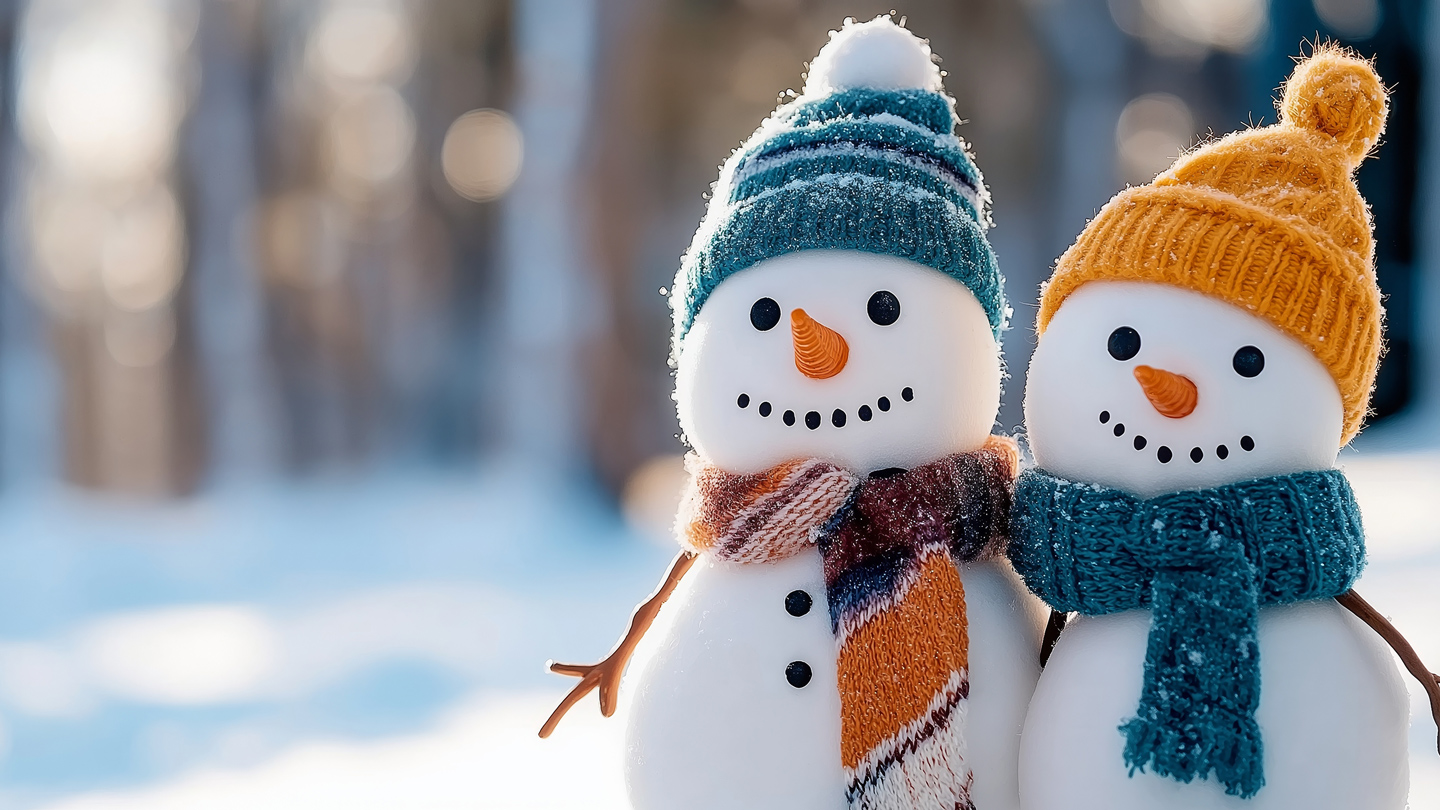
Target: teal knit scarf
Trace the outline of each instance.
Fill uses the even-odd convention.
[[[1152,611],[1141,698],[1136,716],[1119,727],[1127,740],[1124,755],[1132,775],[1147,768],[1185,783],[1214,773],[1230,795],[1252,798],[1264,785],[1262,735],[1255,717],[1260,688],[1258,612],[1260,606],[1337,597],[1349,589],[1364,565],[1364,541],[1359,510],[1347,480],[1340,471],[1309,472],[1247,481],[1207,490],[1180,492],[1143,500],[1114,489],[1063,480],[1035,469],[1020,475],[1015,496],[1010,558],[1030,589],[1058,611],[1097,615],[1142,608]]]

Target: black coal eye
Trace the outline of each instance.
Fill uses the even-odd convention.
[[[780,307],[776,301],[767,296],[756,301],[752,306],[750,313],[750,319],[753,326],[760,331],[767,331],[773,328],[778,324],[781,314]]]
[[[1232,361],[1233,369],[1241,376],[1251,378],[1258,376],[1264,370],[1265,360],[1263,353],[1257,346],[1244,346],[1236,351]]]
[[[1109,336],[1107,346],[1109,354],[1115,359],[1121,361],[1129,360],[1137,355],[1141,346],[1140,336],[1136,330],[1127,326],[1123,326],[1114,330]]]
[[[882,290],[874,293],[869,299],[867,306],[867,311],[871,320],[878,325],[885,326],[894,324],[900,316],[900,303],[895,295],[889,291]]]

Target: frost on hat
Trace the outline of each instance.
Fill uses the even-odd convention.
[[[941,74],[926,43],[885,15],[860,24],[850,19],[829,38],[812,65],[803,94],[778,108],[722,166],[709,209],[681,263],[671,294],[677,348],[709,295],[726,277],[766,259],[806,250],[854,250],[908,259],[953,277],[975,293],[997,338],[1009,314],[995,257],[984,233],[989,224],[989,193],[965,143],[955,136],[954,102],[941,88]]]

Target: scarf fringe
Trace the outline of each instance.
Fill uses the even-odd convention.
[[[1254,797],[1265,784],[1263,769],[1263,746],[1259,725],[1253,718],[1232,718],[1223,726],[1209,725],[1182,730],[1169,726],[1134,719],[1120,727],[1127,738],[1124,755],[1132,775],[1150,768],[1155,773],[1187,784],[1196,778],[1206,779],[1211,771],[1225,787],[1227,794],[1247,799]]]

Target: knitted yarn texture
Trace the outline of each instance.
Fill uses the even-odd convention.
[[[968,697],[968,630],[964,591],[956,564],[1003,555],[1008,529],[1011,491],[1019,455],[1012,441],[994,436],[985,448],[891,475],[865,478],[821,460],[795,461],[752,476],[722,472],[693,454],[686,459],[692,476],[678,520],[682,546],[727,562],[759,564],[784,559],[816,544],[822,553],[832,628],[839,646],[838,680],[841,702],[841,755],[849,807],[859,810],[972,810],[972,773],[965,761],[964,707]]]
[[[1356,435],[1364,418],[1382,347],[1383,306],[1375,275],[1371,215],[1353,180],[1354,171],[1375,146],[1384,129],[1388,109],[1387,92],[1370,63],[1332,46],[1323,46],[1297,66],[1286,85],[1278,125],[1236,132],[1187,154],[1148,185],[1126,189],[1107,203],[1060,259],[1041,296],[1037,327],[1042,332],[1066,297],[1082,285],[1095,280],[1149,281],[1169,284],[1220,298],[1267,320],[1308,347],[1336,379],[1344,407],[1343,445]]]
[[[1038,470],[1028,470],[1017,481],[1009,557],[1029,588],[1058,611],[1097,615],[1137,609],[1151,610],[1142,694],[1136,716],[1120,728],[1126,738],[1125,761],[1134,771],[1148,768],[1184,783],[1213,773],[1231,795],[1253,797],[1264,784],[1262,734],[1255,717],[1260,695],[1258,611],[1261,606],[1337,597],[1348,590],[1364,566],[1365,552],[1360,513],[1347,479],[1339,471],[1329,470],[1258,479],[1205,490],[1177,492],[1143,501],[1118,490],[1060,479]]]
[[[1009,314],[995,256],[987,240],[989,192],[964,143],[953,134],[957,122],[950,96],[921,89],[887,90],[848,87],[817,98],[803,97],[780,107],[723,166],[706,216],[682,260],[671,294],[676,344],[684,337],[711,292],[724,279],[763,260],[795,252],[819,249],[853,250],[905,258],[947,274],[966,285],[977,297],[997,338]]]

